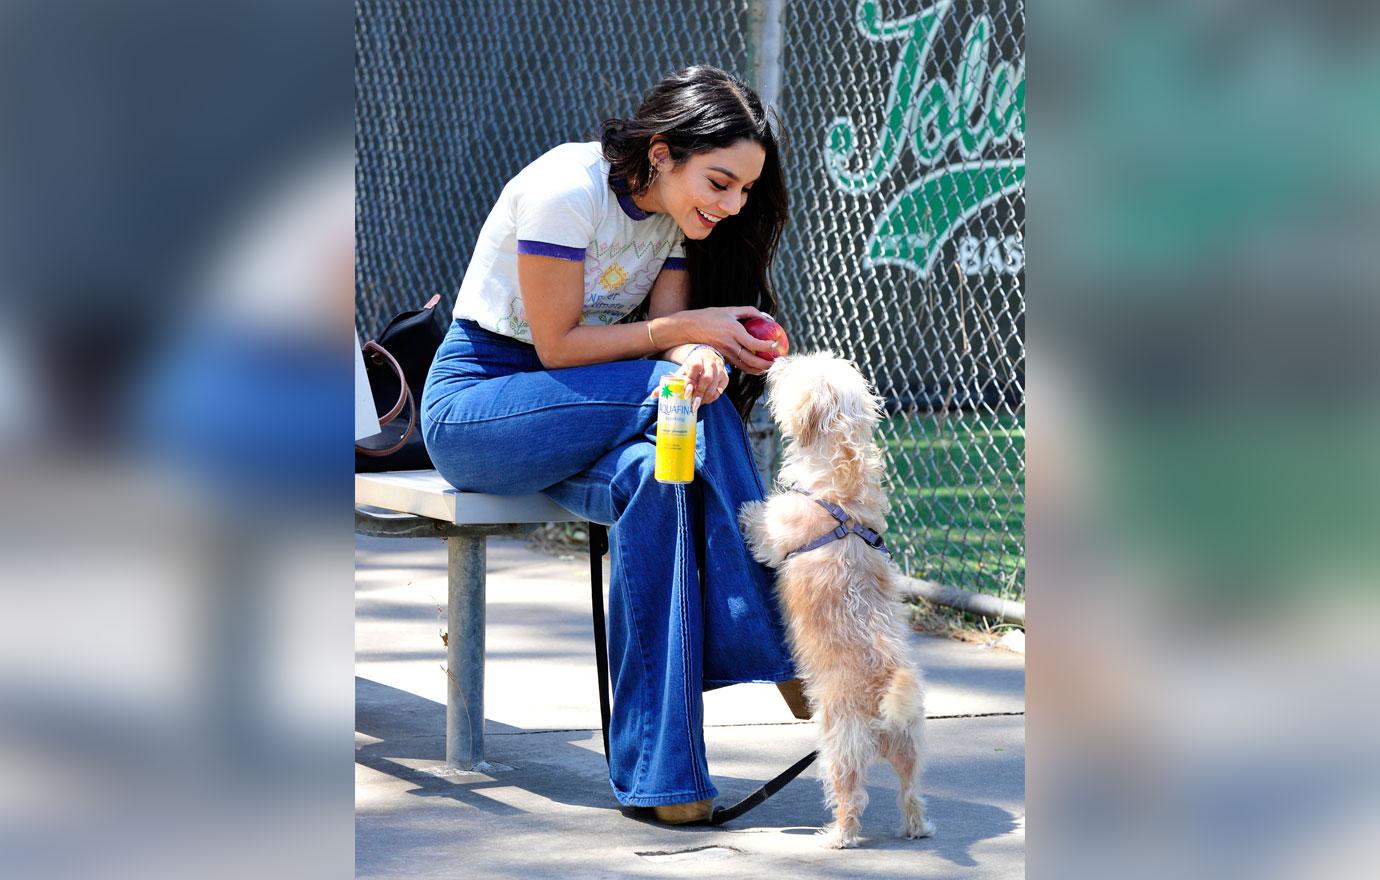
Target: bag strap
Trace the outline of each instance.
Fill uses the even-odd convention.
[[[604,754],[608,762],[610,713],[609,682],[602,577],[602,557],[608,551],[607,532],[603,526],[591,523],[589,531],[590,545],[592,606]],[[818,751],[812,751],[737,803],[727,807],[716,807],[705,823],[717,826],[740,816],[764,802],[805,770],[818,757]]]
[[[398,417],[404,407],[407,396],[408,386],[402,368],[395,358],[381,345],[375,340],[370,340],[363,345],[363,352],[377,354],[394,371],[398,378],[402,389],[395,404],[388,413],[380,418],[380,422],[385,424]]]
[[[408,425],[401,438],[394,444],[386,448],[373,448],[355,444],[356,453],[370,457],[384,457],[395,453],[404,447],[415,431],[417,419],[416,404],[401,367],[395,358],[373,339],[363,345],[363,352],[379,355],[384,361],[397,375],[401,390],[397,401],[387,414],[380,419],[381,424],[387,424],[399,416],[405,407],[408,408]]]

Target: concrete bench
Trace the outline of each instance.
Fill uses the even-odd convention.
[[[387,538],[440,537],[447,543],[448,599],[446,742],[446,768],[457,771],[490,771],[496,768],[484,761],[484,723],[483,700],[486,600],[486,541],[490,535],[522,535],[541,522],[586,522],[543,496],[500,496],[461,492],[450,486],[435,470],[358,474],[355,478],[355,531],[360,534]],[[601,524],[587,523],[590,545],[592,602],[597,656],[606,656],[602,595],[602,556],[607,550],[607,532]],[[608,687],[604,664],[600,664],[600,701],[607,701]]]

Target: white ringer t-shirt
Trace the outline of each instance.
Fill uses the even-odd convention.
[[[527,166],[505,186],[482,228],[459,291],[453,316],[469,319],[494,332],[531,343],[532,339],[519,289],[517,274],[517,254],[536,254],[584,263],[584,302],[580,324],[614,324],[633,310],[646,298],[660,270],[685,270],[683,233],[669,215],[644,213],[628,195],[615,193],[609,182],[609,166],[598,142],[564,144],[549,151]]]

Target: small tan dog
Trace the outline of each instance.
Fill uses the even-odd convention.
[[[896,595],[899,575],[881,539],[890,505],[882,483],[882,456],[872,437],[881,417],[881,402],[853,363],[826,352],[777,359],[767,374],[771,413],[787,443],[779,480],[793,489],[774,493],[765,501],[743,505],[739,519],[750,550],[761,563],[778,569],[777,589],[804,689],[818,726],[826,805],[834,814],[834,823],[823,830],[827,847],[842,848],[858,844],[861,814],[867,804],[866,770],[880,754],[898,773],[903,836],[916,839],[934,833],[919,792],[923,747],[924,715],[922,678],[907,652]]]

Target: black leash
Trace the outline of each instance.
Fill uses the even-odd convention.
[[[754,792],[734,805],[727,807],[715,807],[707,824],[719,825],[738,817],[764,802],[801,773],[816,759],[818,752],[813,750],[780,774],[760,787]]]
[[[607,658],[607,644],[603,590],[602,558],[608,550],[607,530],[602,524],[589,523],[588,535],[590,551],[593,621],[596,653],[598,684],[604,753],[607,761],[609,752],[610,691]]]
[[[589,523],[589,533],[593,619],[604,754],[607,762],[609,751],[610,694],[602,576],[602,557],[608,551],[607,530],[601,524]],[[716,807],[705,824],[720,825],[744,814],[767,800],[812,764],[819,753],[813,750],[739,802],[727,807]]]

